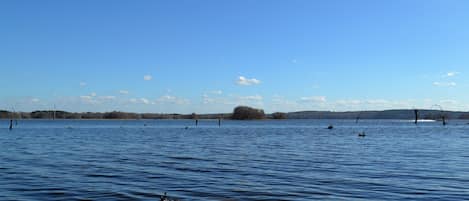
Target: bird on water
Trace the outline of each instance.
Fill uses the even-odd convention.
[[[365,137],[366,135],[364,131],[363,132],[359,132],[358,135],[360,137]]]

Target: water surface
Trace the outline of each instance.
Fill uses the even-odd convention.
[[[350,120],[309,120],[223,121],[220,128],[216,120],[201,120],[197,128],[191,120],[115,120],[58,120],[54,121],[34,120],[19,121],[18,127],[9,132],[7,120],[0,123],[0,156],[0,200],[157,200],[163,192],[182,200],[460,200],[469,199],[469,125],[462,121],[455,121],[444,127],[440,122],[423,122],[415,125],[409,121],[383,120],[363,120],[357,124]],[[367,137],[357,137],[358,132],[365,132]],[[324,129],[330,124],[335,125],[333,130]]]

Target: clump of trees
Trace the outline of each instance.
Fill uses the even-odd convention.
[[[138,119],[140,118],[138,114],[134,113],[129,113],[117,111],[112,111],[114,112],[110,112],[104,113],[103,118],[106,119]]]
[[[258,109],[245,106],[239,106],[235,108],[234,109],[232,116],[232,119],[237,120],[246,120],[261,119],[265,118],[265,114],[263,110],[262,109]]]
[[[280,112],[274,112],[276,113],[272,113],[272,118],[275,119],[285,119],[287,118],[286,113]]]

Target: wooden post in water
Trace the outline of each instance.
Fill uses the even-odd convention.
[[[54,103],[53,117],[52,119],[55,120],[56,116],[56,108]]]
[[[198,117],[196,113],[192,113],[191,115],[191,119],[194,119],[195,121],[195,125],[197,128],[198,124]]]
[[[218,126],[221,127],[221,117],[219,117],[218,120]]]
[[[17,117],[22,115],[20,114],[18,115],[14,107],[12,107],[12,111],[13,111],[11,114],[11,120],[14,119],[15,121],[15,126],[19,125],[18,124],[18,120],[17,119],[19,118]],[[12,121],[10,125],[14,124],[12,123]]]
[[[414,123],[417,124],[418,120],[418,110],[416,109],[414,109],[415,121]]]
[[[10,119],[9,130],[12,130],[13,126],[13,119]]]
[[[442,123],[444,127],[446,124],[445,116],[443,114],[442,117]]]

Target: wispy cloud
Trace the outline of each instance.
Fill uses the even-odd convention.
[[[299,101],[302,102],[306,102],[321,103],[325,103],[326,101],[326,97],[324,96],[314,96],[310,97],[301,97]]]
[[[94,97],[98,95],[94,92],[93,92],[89,95],[92,97]]]
[[[260,80],[253,78],[247,78],[243,76],[239,76],[237,81],[235,82],[239,85],[247,86],[252,85],[260,84],[261,82]]]
[[[271,100],[271,110],[274,111],[282,111],[284,112],[297,111],[299,107],[299,105],[297,102],[289,100],[286,98],[282,96],[276,95],[274,95]]]
[[[88,84],[85,82],[80,82],[79,85],[80,87],[84,87]]]
[[[257,107],[263,107],[264,105],[263,97],[259,95],[251,95],[247,96],[234,96],[230,97],[233,98],[233,101],[230,101],[236,105],[243,105]]]
[[[143,78],[145,81],[149,81],[152,80],[153,77],[150,75],[144,75]]]
[[[119,90],[119,94],[125,95],[130,93],[128,92],[130,91],[125,90]]]
[[[84,95],[86,96],[80,96],[81,99],[88,100],[92,99],[92,96],[88,96]]]
[[[190,101],[187,99],[169,95],[164,95],[157,99],[157,102],[160,103],[167,103],[181,105],[190,104]]]
[[[456,83],[454,82],[433,82],[434,87],[435,86],[442,87],[452,87],[456,86]]]
[[[251,96],[242,96],[238,97],[239,100],[250,101],[262,101],[263,99],[263,97],[259,95],[253,95]]]
[[[456,72],[452,71],[447,73],[443,76],[446,77],[451,77],[455,76],[459,74],[459,72]]]
[[[205,104],[220,104],[229,105],[234,104],[232,100],[231,102],[228,98],[225,97],[221,97],[217,95],[220,95],[218,94],[217,93],[215,97],[213,97],[208,94],[203,94],[202,99],[202,103]]]
[[[145,104],[149,105],[147,104],[152,104],[152,102],[146,98],[138,98],[140,99],[134,98],[133,98],[129,99],[130,104],[131,103],[138,104]]]
[[[80,98],[81,102],[82,102],[86,104],[95,104],[99,103],[98,101],[93,98],[94,97],[87,95],[83,95],[85,96],[80,96]]]
[[[99,97],[98,98],[98,99],[105,100],[113,100],[117,98],[114,96],[101,96]]]
[[[208,93],[219,95],[220,95],[224,92],[221,90],[213,90]]]
[[[145,104],[150,104],[150,101],[148,99],[144,98],[140,98],[140,101]]]

